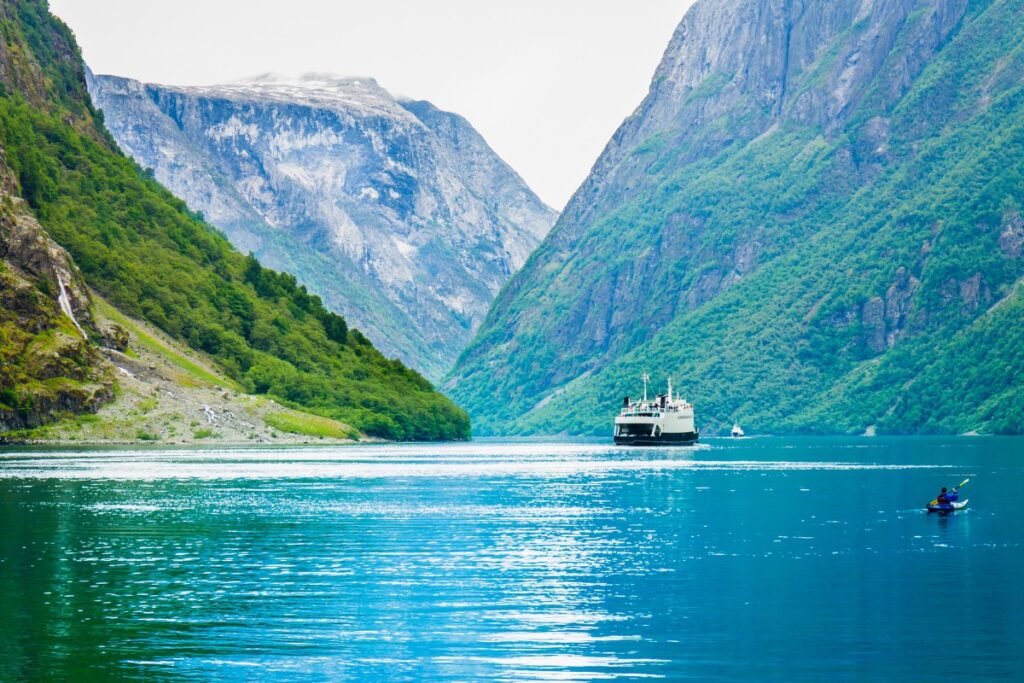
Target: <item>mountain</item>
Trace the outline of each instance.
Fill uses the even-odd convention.
[[[84,280],[68,254],[48,237],[21,199],[14,194],[15,181],[3,162],[4,152],[0,148],[0,195],[5,200],[0,206],[0,430],[30,428],[46,422],[52,414],[63,412],[92,412],[113,399],[115,382],[111,368],[88,337],[101,338],[109,331],[101,331],[93,319]]]
[[[386,353],[396,355],[434,379],[443,375],[469,340],[498,291],[549,230],[556,216],[463,118],[422,101],[398,101],[373,80],[311,74],[292,81],[269,76],[227,85],[207,87],[167,87],[102,75],[89,80],[91,94],[119,145],[169,189],[223,231],[240,250],[253,253],[265,264],[290,273],[367,334]]]
[[[833,0],[698,0],[680,21],[643,101],[616,133],[544,242],[504,289],[446,383],[451,395],[471,412],[477,433],[607,433],[621,396],[634,394],[645,369],[661,384],[669,374],[695,405],[706,432],[722,432],[736,419],[750,432],[1024,432],[1024,215],[1024,4],[1018,0]]]
[[[44,0],[8,0],[0,4],[0,355],[0,431],[33,426],[98,409],[114,397],[114,371],[103,354],[113,351],[132,358],[125,328],[95,323],[95,307],[110,303],[124,320],[136,317],[209,360],[233,391],[260,395],[326,418],[325,428],[343,434],[347,424],[367,434],[396,439],[466,438],[469,433],[469,418],[418,374],[381,354],[371,343],[290,276],[263,268],[255,258],[244,256],[118,149],[86,92],[84,66],[70,30],[50,14]],[[175,351],[164,354],[196,375],[210,375]],[[291,424],[305,417],[284,414]]]

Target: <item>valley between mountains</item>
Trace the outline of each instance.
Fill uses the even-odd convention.
[[[478,436],[607,435],[622,396],[636,395],[643,372],[692,400],[703,434],[725,433],[738,420],[749,433],[827,434],[1024,433],[1024,0],[698,0],[682,17],[642,100],[611,139],[561,214],[547,206],[464,118],[425,101],[397,98],[371,78],[312,73],[292,78],[267,74],[215,86],[161,85],[88,71],[70,29],[50,14],[45,0],[11,0],[0,8],[0,439],[57,441],[444,440]]]
[[[557,217],[493,151],[466,120],[423,101],[397,100],[371,79],[311,74],[292,80],[267,75],[223,86],[174,87],[145,84],[122,78],[87,74],[90,94],[119,146],[231,240],[240,251],[255,254],[263,264],[292,274],[381,348],[436,380],[449,369],[482,320],[495,295],[544,237]]]

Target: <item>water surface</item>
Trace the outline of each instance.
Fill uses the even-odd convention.
[[[1024,487],[1024,440],[997,438],[917,439],[756,439],[712,440],[696,448],[624,449],[597,443],[498,443],[333,448],[106,451],[71,453],[12,451],[0,454],[0,679],[243,680],[555,681],[791,679],[1019,679],[1024,661],[1024,529],[1018,510]],[[921,507],[941,488],[968,478],[969,511],[946,516],[926,514]]]

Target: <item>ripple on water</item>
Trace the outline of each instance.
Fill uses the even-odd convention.
[[[756,671],[759,677],[816,680],[834,668],[837,647],[857,664],[858,675],[910,680],[936,658],[954,662],[947,673],[987,678],[1013,672],[1021,662],[1018,621],[983,617],[1024,610],[1020,592],[1007,589],[1023,559],[1017,518],[998,514],[998,501],[1014,501],[1024,483],[1019,468],[1000,468],[998,477],[974,477],[980,512],[940,519],[922,513],[918,501],[941,485],[984,469],[954,448],[895,451],[889,446],[761,439],[693,449],[635,450],[592,444],[475,444],[333,448],[7,455],[0,458],[0,599],[25,619],[0,628],[10,653],[0,660],[0,679],[18,678],[35,656],[44,656],[58,675],[88,666],[120,678],[163,679],[494,680],[733,679]],[[946,634],[931,612],[953,594],[970,606]],[[31,645],[20,633],[42,634]]]

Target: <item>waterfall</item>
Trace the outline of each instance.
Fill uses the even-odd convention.
[[[65,283],[58,272],[57,277],[60,291],[58,299],[61,310],[69,317],[84,339],[88,339],[87,335],[76,319],[73,312]]]

